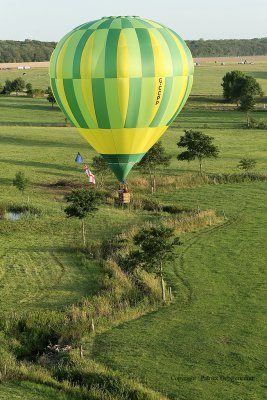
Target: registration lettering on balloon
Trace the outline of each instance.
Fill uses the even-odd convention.
[[[159,82],[158,93],[156,101],[156,105],[158,105],[160,101],[162,92],[162,85],[163,81],[162,78],[159,78]]]

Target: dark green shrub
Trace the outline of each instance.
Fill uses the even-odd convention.
[[[154,199],[149,198],[146,198],[142,199],[142,206],[143,210],[149,211],[158,212],[162,211],[162,206],[159,201],[158,201]]]
[[[163,205],[162,207],[162,211],[172,214],[179,214],[184,212],[188,212],[191,210],[184,207],[173,205]]]

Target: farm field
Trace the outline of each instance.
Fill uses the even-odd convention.
[[[263,335],[266,325],[264,321],[264,268],[267,262],[265,221],[267,213],[266,194],[266,180],[208,184],[199,180],[197,162],[179,162],[175,159],[179,151],[176,144],[186,128],[196,128],[213,137],[220,150],[220,158],[203,161],[203,168],[206,175],[241,174],[237,166],[241,158],[248,157],[256,160],[255,174],[266,177],[266,129],[244,129],[246,116],[237,110],[221,110],[221,78],[234,65],[216,66],[212,63],[197,67],[192,95],[187,105],[161,140],[168,154],[172,156],[170,166],[157,172],[158,189],[153,199],[164,204],[175,205],[195,210],[212,210],[221,220],[206,226],[197,227],[179,235],[183,244],[177,249],[175,262],[167,267],[167,283],[173,287],[174,300],[171,304],[121,319],[114,323],[105,322],[91,335],[85,335],[83,342],[85,350],[84,363],[81,368],[88,379],[99,379],[98,367],[91,367],[91,361],[103,367],[111,382],[113,374],[138,382],[146,388],[157,392],[141,399],[215,400],[242,399],[260,400],[264,398],[264,350]],[[53,311],[61,315],[68,308],[102,295],[109,276],[100,261],[82,251],[80,221],[64,216],[64,194],[72,189],[86,184],[83,168],[73,163],[78,150],[89,165],[95,153],[72,127],[66,127],[64,117],[56,105],[53,109],[46,99],[32,99],[21,96],[0,96],[0,142],[1,146],[0,169],[0,206],[28,203],[40,211],[40,216],[26,215],[19,221],[0,220],[0,304],[1,322],[12,316]],[[96,215],[85,219],[87,239],[92,249],[104,240],[113,240],[116,234],[169,218],[166,214],[131,208],[127,210],[115,208],[112,202],[101,206]],[[66,400],[77,398],[54,388],[36,383],[31,372],[27,381],[14,378],[0,385],[0,398],[39,400],[53,399]],[[128,178],[133,200],[143,196],[151,198],[149,185],[145,185],[146,177],[134,169]],[[266,63],[238,66],[258,79],[267,94]],[[47,69],[32,70],[24,78],[36,87],[45,89],[48,85]],[[23,171],[30,181],[30,186],[22,195],[11,183],[17,171]],[[18,353],[18,339],[14,336],[10,344],[0,336],[0,355]],[[0,70],[0,82],[17,77],[17,70]],[[252,118],[267,120],[267,111],[263,107],[265,96]],[[117,190],[117,182],[109,174],[105,185],[111,193]],[[129,395],[114,395],[114,398],[136,398]],[[179,177],[183,178],[183,184],[175,183]],[[0,359],[0,378],[4,372]]]

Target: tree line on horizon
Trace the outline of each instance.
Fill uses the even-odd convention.
[[[233,56],[250,56],[267,55],[267,37],[265,38],[243,39],[204,40],[204,39],[186,41],[187,44],[191,51],[194,58],[199,57],[210,57]],[[21,62],[31,62],[48,61],[57,43],[55,42],[48,42],[26,39],[24,41],[4,40],[0,40],[0,63]]]

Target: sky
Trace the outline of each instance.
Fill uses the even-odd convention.
[[[0,0],[1,10],[0,40],[18,40],[33,39],[45,41],[57,41],[68,32],[80,24],[106,16],[129,15],[135,15],[159,22],[173,29],[186,40],[202,39],[230,39],[267,37],[267,0],[166,0],[41,0]]]

